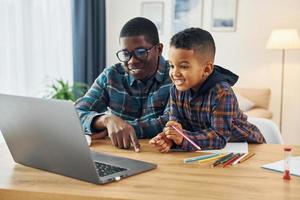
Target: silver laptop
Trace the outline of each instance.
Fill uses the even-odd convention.
[[[80,122],[72,102],[67,101],[43,99],[6,95],[0,94],[0,127],[1,131],[15,162],[28,166],[44,170],[93,183],[102,184],[114,181],[156,168],[156,164],[131,159],[90,151]]]

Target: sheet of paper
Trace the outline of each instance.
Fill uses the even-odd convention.
[[[1,129],[0,131],[0,144],[5,142],[3,136],[1,132]]]
[[[248,144],[247,142],[243,142],[231,143],[229,141],[225,147],[225,148],[217,150],[202,150],[198,152],[202,152],[219,153],[248,153]]]
[[[291,157],[290,164],[290,173],[291,175],[300,176],[300,156],[298,157]],[[284,170],[284,161],[282,160],[263,165],[262,168],[268,169],[280,172],[283,172]]]

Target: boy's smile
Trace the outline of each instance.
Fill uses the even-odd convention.
[[[212,62],[208,61],[209,57],[194,50],[190,50],[186,49],[178,48],[171,46],[169,52],[170,71],[169,74],[177,90],[181,91],[185,91],[189,89],[193,89],[195,91],[199,89],[202,84],[206,79],[212,70]]]

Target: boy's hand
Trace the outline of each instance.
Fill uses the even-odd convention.
[[[159,133],[158,135],[150,140],[149,143],[156,148],[162,153],[165,153],[169,151],[173,144],[173,141],[165,137],[164,133]]]
[[[168,122],[167,122],[166,126],[163,131],[166,136],[167,139],[170,139],[174,141],[177,145],[181,145],[183,140],[183,136],[182,136],[173,129],[172,126],[174,126],[181,131],[182,131],[182,127],[181,124],[175,121],[170,121]]]

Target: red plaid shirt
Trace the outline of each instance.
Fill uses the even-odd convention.
[[[265,139],[256,126],[247,121],[247,117],[240,109],[235,95],[229,83],[224,82],[217,83],[203,94],[192,94],[191,90],[181,92],[176,90],[175,86],[171,87],[170,104],[170,120],[178,121],[182,126],[186,134],[203,149],[219,149],[224,148],[227,142],[238,142],[261,143],[265,143]],[[196,150],[196,148],[184,139],[182,144],[179,148],[190,151]]]

